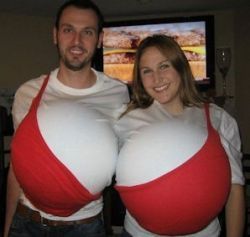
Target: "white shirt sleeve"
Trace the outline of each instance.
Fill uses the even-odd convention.
[[[212,104],[210,108],[210,112],[212,123],[215,128],[218,132],[220,136],[222,144],[229,158],[231,168],[232,178],[232,183],[235,184],[239,184],[244,185],[244,176],[242,170],[242,162],[241,141],[238,126],[236,120],[231,116],[224,110],[216,105]]]
[[[17,91],[15,95],[13,104],[12,109],[12,113],[14,129],[16,130],[20,123],[24,118],[28,112],[29,110],[34,97],[35,97],[39,90],[42,84],[44,76],[39,77],[41,78],[33,79],[31,80],[26,82],[22,85],[20,87]]]
[[[26,97],[23,95],[22,90],[19,89],[16,93],[15,96],[13,105],[12,109],[12,113],[14,129],[16,130],[20,123],[23,119],[27,113],[29,109],[30,105],[30,101],[27,101]]]

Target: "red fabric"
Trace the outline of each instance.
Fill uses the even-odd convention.
[[[11,144],[11,154],[13,167],[16,177],[28,199],[32,202],[32,204],[44,212],[59,216],[68,216],[74,213],[90,202],[99,198],[101,194],[91,194],[76,178],[55,156],[49,148],[43,138],[40,132],[37,119],[37,110],[44,90],[45,90],[49,77],[47,77],[44,82],[37,96],[33,101],[29,112],[17,129]]]
[[[193,233],[199,231],[208,225],[218,214],[222,209],[227,199],[230,190],[231,182],[231,172],[228,158],[221,144],[219,135],[212,126],[210,121],[208,107],[206,105],[206,110],[208,129],[208,138],[203,146],[193,157],[183,164],[170,172],[152,181],[143,184],[130,187],[120,186],[116,186],[125,205],[128,210],[141,226],[151,232],[162,235],[181,235]]]

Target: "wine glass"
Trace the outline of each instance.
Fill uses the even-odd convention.
[[[223,80],[223,96],[226,97],[227,97],[227,93],[226,78],[228,72],[230,67],[231,61],[231,49],[227,47],[222,47],[224,48],[217,48],[216,51],[216,59],[217,65],[221,74],[222,74]]]

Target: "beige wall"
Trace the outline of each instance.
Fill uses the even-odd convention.
[[[53,23],[51,19],[35,17],[31,17],[17,16],[5,14],[0,14],[0,26],[1,30],[0,37],[0,50],[1,54],[0,59],[0,69],[1,75],[0,84],[0,88],[17,88],[20,84],[29,79],[48,72],[56,65],[57,59],[57,55],[52,40],[52,31],[51,27]]]
[[[1,54],[0,61],[0,69],[1,75],[0,84],[0,88],[17,88],[20,84],[29,79],[37,76],[41,74],[46,73],[57,66],[57,57],[56,50],[52,42],[52,27],[53,23],[52,19],[48,18],[21,16],[17,16],[5,14],[0,14],[0,27],[1,31],[0,44],[0,50]],[[250,139],[247,138],[250,136],[250,111],[248,103],[250,102],[250,85],[249,73],[247,70],[250,65],[250,48],[249,44],[250,40],[250,9],[233,10],[210,12],[194,13],[189,15],[194,15],[213,14],[215,17],[215,47],[227,46],[232,48],[232,65],[228,74],[228,88],[229,94],[235,96],[230,105],[234,115],[237,119],[240,129],[242,135],[243,147],[244,152],[250,153]],[[221,77],[216,67],[216,89],[218,96],[221,92]],[[181,12],[177,15],[183,16],[187,16],[187,14]],[[167,17],[172,16],[168,14]]]

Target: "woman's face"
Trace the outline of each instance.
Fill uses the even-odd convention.
[[[171,113],[177,113],[183,107],[180,97],[179,93],[181,85],[181,79],[179,74],[172,65],[168,58],[161,53],[156,47],[148,47],[144,52],[141,57],[139,64],[139,70],[143,85],[146,91],[152,98],[156,100],[161,104]]]

